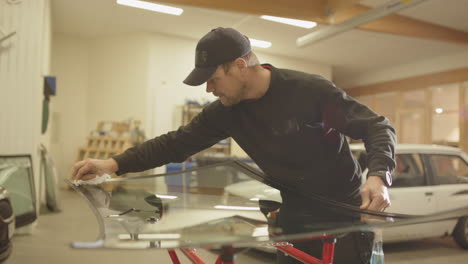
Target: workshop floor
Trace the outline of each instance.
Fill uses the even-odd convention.
[[[63,263],[67,264],[98,263],[126,264],[131,263],[140,264],[171,263],[168,253],[164,250],[105,250],[101,249],[91,250],[83,250],[73,249],[69,246],[71,241],[94,241],[98,232],[98,227],[94,216],[81,197],[72,191],[63,190],[60,194],[63,211],[58,213],[47,213],[40,216],[32,235],[15,236],[13,240],[13,252],[6,264],[23,264],[27,263],[48,264]],[[468,250],[463,250],[458,247],[451,238],[437,238],[418,241],[385,245],[385,264],[405,264],[422,263],[426,264],[453,263],[467,263],[468,255]],[[243,264],[275,263],[274,255],[251,250],[237,255],[236,263]],[[204,250],[197,250],[198,254],[208,263],[215,263],[216,255]],[[186,257],[179,253],[180,263],[190,263]]]

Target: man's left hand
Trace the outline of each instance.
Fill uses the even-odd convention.
[[[391,205],[390,199],[389,197],[388,190],[381,178],[377,176],[369,176],[366,182],[363,186],[361,190],[362,204],[359,209],[364,209],[382,212]]]

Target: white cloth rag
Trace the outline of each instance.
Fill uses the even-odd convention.
[[[99,175],[92,179],[88,180],[75,180],[74,179],[73,184],[77,186],[84,185],[97,185],[102,183],[109,179],[111,179],[111,176],[107,174],[104,174],[100,175],[99,177]]]

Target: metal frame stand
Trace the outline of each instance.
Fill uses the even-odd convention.
[[[322,237],[324,241],[322,252],[322,259],[316,258],[302,251],[295,248],[291,245],[287,245],[275,246],[277,249],[303,263],[308,264],[333,264],[334,254],[336,239],[326,236]],[[222,251],[216,260],[215,264],[234,264],[235,249],[230,246],[226,246],[222,247]],[[191,249],[180,249],[187,257],[192,263],[197,264],[206,264],[206,262],[202,259]],[[181,264],[176,254],[175,250],[167,250],[170,256],[173,264]]]

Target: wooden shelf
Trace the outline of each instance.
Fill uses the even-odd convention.
[[[87,159],[107,159],[124,152],[127,149],[133,146],[129,138],[118,137],[102,136],[89,136],[85,146],[79,148],[77,153],[76,162]],[[111,177],[117,177],[114,173]],[[71,179],[72,175],[68,178]],[[67,186],[68,190],[69,188],[68,184]]]
[[[89,158],[106,159],[121,153],[127,149],[133,146],[129,138],[124,138],[104,136],[91,136],[87,138],[87,142],[86,146],[79,148],[77,157],[77,161]]]

